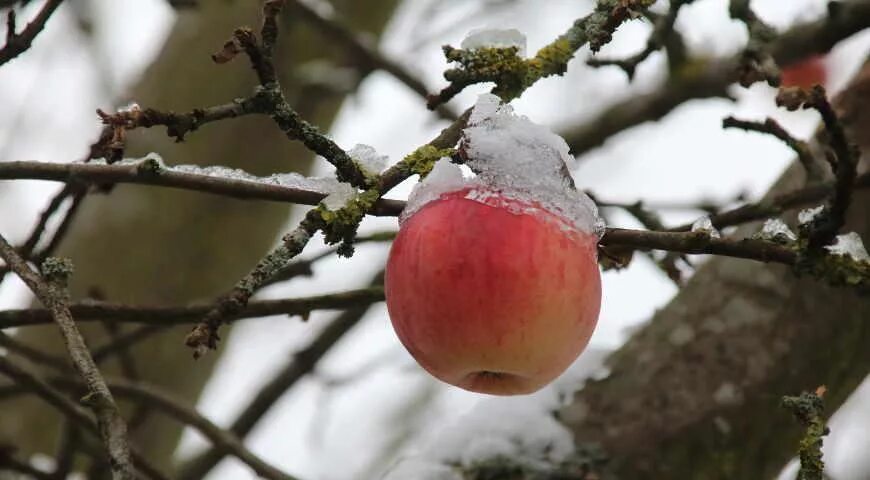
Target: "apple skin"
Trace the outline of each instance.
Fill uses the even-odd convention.
[[[824,56],[816,55],[800,61],[787,67],[783,68],[781,75],[781,84],[785,87],[792,87],[809,88],[817,84],[824,85],[827,80],[827,69]]]
[[[424,206],[404,222],[393,244],[387,264],[385,281],[386,301],[391,321],[400,340],[421,366],[438,379],[469,391],[501,395],[527,394],[540,389],[565,371],[586,347],[596,325],[601,301],[601,280],[596,258],[597,236],[571,228],[557,216],[539,209],[533,214],[515,213],[507,208],[529,208],[528,204],[491,195],[485,203],[465,198],[467,189],[446,194]]]

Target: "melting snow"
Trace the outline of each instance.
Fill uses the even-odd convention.
[[[526,206],[516,213],[532,214],[542,209],[563,218],[567,226],[599,236],[604,233],[604,224],[593,201],[585,194],[575,189],[566,166],[572,164],[574,160],[564,139],[542,126],[535,124],[525,117],[516,115],[511,106],[501,104],[499,98],[491,94],[483,94],[473,108],[468,127],[463,131],[462,147],[468,159],[467,164],[477,175],[472,178],[463,178],[461,170],[446,159],[439,160],[429,175],[417,185],[411,195],[401,220],[408,218],[428,203],[447,193],[468,188],[467,198],[487,204],[494,194]]]
[[[476,29],[469,32],[461,44],[461,49],[471,50],[485,48],[503,48],[516,47],[518,50],[518,55],[523,58],[526,54],[526,38],[524,34],[516,29]]]
[[[861,262],[870,262],[870,256],[865,248],[861,238],[856,232],[851,232],[846,234],[838,235],[834,244],[825,247],[831,254],[851,257],[853,260]]]

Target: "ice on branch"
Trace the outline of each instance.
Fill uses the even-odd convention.
[[[118,108],[118,113],[137,112],[141,110],[141,109],[140,105],[136,102],[131,102],[126,105]]]
[[[712,238],[720,238],[721,236],[719,231],[714,227],[710,218],[706,216],[698,219],[692,224],[691,231],[704,233],[708,235]]]
[[[860,262],[870,262],[870,257],[858,233],[851,232],[846,234],[838,235],[835,240],[835,244],[825,247],[831,254],[850,257],[852,260]]]
[[[378,174],[386,168],[388,161],[388,157],[385,155],[381,155],[371,146],[363,144],[358,144],[348,151],[348,155],[355,161],[370,173],[374,174]]]
[[[266,177],[258,177],[243,170],[221,166],[209,166],[203,167],[195,165],[178,165],[166,168],[168,171],[180,173],[220,178],[232,180],[279,186],[296,189],[316,192],[326,195],[348,195],[348,191],[356,192],[351,185],[339,181],[332,177],[307,177],[294,172],[273,174]]]
[[[765,222],[761,230],[755,237],[763,240],[786,243],[796,241],[797,237],[781,219],[773,218],[765,221]]]
[[[515,200],[516,213],[533,215],[542,211],[547,212],[561,219],[564,227],[600,236],[604,233],[604,223],[598,215],[596,204],[586,195],[575,189],[567,167],[573,160],[566,142],[548,129],[514,113],[511,106],[502,104],[496,95],[485,94],[480,97],[471,114],[468,127],[462,133],[461,150],[475,177],[463,178],[461,171],[447,159],[441,159],[430,174],[414,188],[402,218],[407,218],[431,201],[446,193],[467,189],[466,198],[487,204],[493,196]]]
[[[524,34],[516,29],[473,29],[465,38],[461,44],[461,49],[470,50],[485,48],[503,48],[516,47],[518,51],[518,55],[523,58],[526,54],[526,38]]]
[[[424,206],[445,194],[465,189],[474,184],[473,179],[465,179],[459,166],[452,163],[449,158],[443,157],[436,162],[428,175],[413,188],[406,205],[400,216],[401,223],[418,211]]]
[[[819,206],[802,210],[798,213],[798,220],[801,225],[807,224],[813,221],[814,218],[821,213],[824,209],[824,205],[819,205]]]

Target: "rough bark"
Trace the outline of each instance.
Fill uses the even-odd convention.
[[[75,299],[96,288],[109,300],[159,305],[210,299],[230,288],[267,250],[284,228],[290,210],[281,204],[253,203],[222,197],[133,186],[118,186],[108,195],[88,198],[60,253],[71,258],[77,267],[70,286]],[[227,65],[214,65],[209,55],[219,49],[239,25],[259,26],[260,0],[199,2],[199,8],[182,14],[163,50],[134,91],[132,98],[143,106],[182,111],[223,102],[250,93],[256,78],[243,57]],[[208,125],[188,135],[184,143],[174,143],[160,130],[133,133],[128,156],[140,156],[152,151],[160,153],[168,164],[193,163],[239,167],[255,174],[309,170],[311,155],[296,142],[289,141],[268,118],[251,117]],[[293,16],[292,11],[284,16],[276,57],[289,100],[302,116],[325,129],[329,126],[345,94],[301,82],[292,69],[315,59],[327,57],[344,66],[354,61]],[[159,385],[194,403],[211,373],[220,351],[194,362],[183,342],[186,328],[174,328],[141,343],[132,350],[140,378]],[[3,409],[14,414],[0,416],[0,442],[16,444],[22,452],[52,452],[59,435],[61,419],[38,403],[27,397],[4,404]],[[180,427],[170,421],[154,417],[131,432],[134,443],[159,466],[167,467],[180,435]],[[351,1],[332,1],[352,28],[377,34],[383,29],[398,0]],[[28,344],[55,351],[60,347],[56,332],[41,327],[22,329],[17,337]],[[103,344],[108,338],[104,328],[81,325],[92,348]],[[120,375],[115,360],[105,365],[108,371]]]
[[[870,372],[870,299],[847,288],[833,288],[811,278],[799,278],[789,268],[720,257],[709,260],[671,302],[609,360],[612,374],[606,379],[588,384],[560,414],[563,421],[573,429],[578,444],[600,443],[612,458],[611,466],[620,478],[645,479],[663,478],[704,479],[771,478],[795,452],[801,427],[780,405],[780,398],[827,385],[826,403],[831,414]],[[867,152],[870,142],[870,69],[866,69],[837,103],[854,139]],[[844,231],[856,231],[865,239],[870,238],[870,193],[863,191],[855,194]],[[771,195],[803,185],[804,172],[798,164],[789,168],[771,190]],[[749,234],[756,225],[744,228],[737,234]]]

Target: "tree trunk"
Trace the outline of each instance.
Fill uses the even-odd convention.
[[[117,186],[110,194],[89,196],[60,253],[73,259],[76,269],[71,286],[74,297],[80,298],[97,288],[108,300],[149,304],[177,305],[196,300],[209,300],[227,290],[265,254],[281,233],[289,214],[289,207],[265,202],[250,203],[223,197],[136,186]],[[239,25],[259,26],[260,1],[204,1],[193,12],[182,14],[164,48],[135,91],[133,99],[144,107],[181,111],[225,102],[250,93],[257,80],[243,55],[226,65],[215,65],[210,59]],[[183,143],[174,143],[162,129],[132,133],[128,156],[141,156],[154,150],[169,164],[225,165],[257,174],[310,170],[312,155],[297,142],[290,141],[265,117],[248,117],[211,124],[189,134]],[[317,58],[329,58],[339,66],[354,62],[309,27],[294,19],[291,11],[284,15],[276,58],[288,98],[303,117],[325,129],[330,125],[345,94],[302,82],[292,69]],[[131,349],[140,378],[159,384],[194,404],[210,374],[221,350],[194,362],[183,342],[187,328],[174,328],[149,338]],[[5,410],[16,414],[0,417],[0,432],[25,453],[52,452],[62,423],[57,415],[29,396],[3,405]],[[133,431],[134,443],[159,466],[167,468],[180,436],[181,426],[156,415]],[[398,0],[346,1],[331,2],[354,30],[380,33],[391,16]],[[26,343],[58,353],[62,350],[55,327],[22,329],[17,337]],[[92,350],[109,340],[103,327],[81,325]],[[108,372],[118,372],[115,358],[105,365]]]
[[[782,395],[794,395],[827,384],[827,413],[833,413],[870,371],[870,299],[846,287],[834,288],[812,278],[799,278],[789,268],[718,256],[703,265],[667,307],[658,312],[650,322],[608,361],[612,372],[608,378],[587,384],[559,414],[572,430],[579,445],[595,442],[603,446],[620,478],[645,479],[667,478],[721,480],[770,478],[795,454],[802,427],[779,404]],[[870,144],[870,71],[867,67],[837,103],[854,141],[866,152]],[[856,231],[865,239],[870,238],[870,191],[856,191],[843,232]],[[792,165],[771,190],[771,195],[803,186],[804,173],[799,165]],[[759,225],[743,227],[737,235],[750,235]]]

